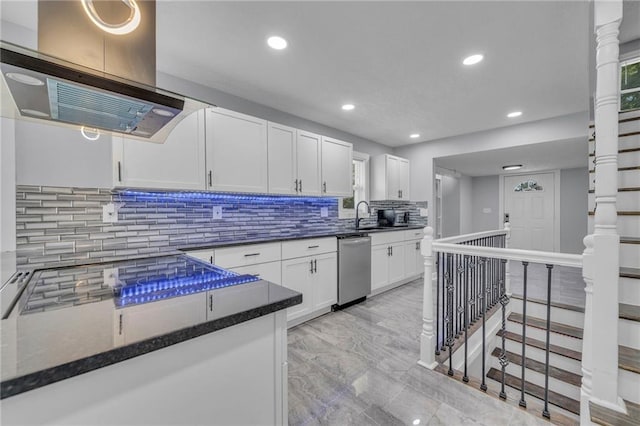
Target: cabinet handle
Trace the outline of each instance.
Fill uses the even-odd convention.
[[[302,183],[303,182],[301,178],[299,181],[299,191],[301,194],[303,190]]]
[[[210,256],[210,263],[213,264],[214,263],[213,258],[213,256]]]
[[[416,242],[416,250],[420,250],[420,242]]]
[[[314,266],[314,273],[317,273],[317,260],[315,259],[313,260]]]
[[[327,191],[326,186],[327,186],[326,182],[327,181],[323,182],[323,192],[326,193]]]
[[[319,248],[319,245],[311,245],[313,246],[308,246],[308,249]]]
[[[390,256],[390,246],[388,246],[387,249],[387,255]]]
[[[122,335],[123,329],[123,314],[119,314],[119,335]]]
[[[313,273],[314,272],[313,265],[313,260],[310,260],[310,273]]]
[[[209,296],[209,311],[212,312],[213,310],[213,296],[211,293]]]
[[[248,257],[257,256],[261,254],[262,253],[257,252],[259,253],[255,253],[245,254],[244,257]]]
[[[117,162],[118,176],[118,182],[122,182],[121,164],[121,162],[119,161]]]
[[[393,248],[394,247],[390,246],[390,256],[393,256]]]
[[[295,191],[297,194],[299,190],[298,189],[298,179],[295,179],[294,184],[295,182]]]
[[[209,185],[211,188],[212,184],[212,171],[211,169],[208,173],[208,179]]]

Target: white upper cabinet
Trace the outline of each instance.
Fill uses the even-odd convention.
[[[207,189],[219,191],[268,193],[267,144],[267,121],[258,118],[222,109],[206,109],[206,181]]]
[[[268,189],[270,193],[283,194],[296,194],[297,189],[296,152],[296,129],[286,126],[269,122],[268,125]]]
[[[184,118],[173,130],[163,144],[154,143],[128,139],[121,136],[113,136],[113,187],[153,188],[160,189],[178,189],[201,190],[205,189],[203,177],[205,169],[204,111],[200,110],[193,113]]]
[[[353,147],[351,143],[346,142],[326,137],[322,137],[321,155],[322,159],[321,165],[322,187],[322,191],[323,195],[341,196],[348,197],[353,196],[352,177],[352,159]]]
[[[310,132],[298,130],[297,134],[296,165],[298,181],[297,180],[298,190],[298,194],[305,195],[321,195],[321,136]]]
[[[384,154],[373,158],[371,162],[371,188],[372,200],[410,200],[409,182],[410,178],[410,171],[409,160],[388,154]]]

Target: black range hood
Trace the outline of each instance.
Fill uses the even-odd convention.
[[[45,120],[53,124],[60,124],[88,128],[91,133],[96,130],[122,134],[132,138],[161,143],[180,120],[191,112],[209,105],[176,94],[88,68],[5,42],[0,42],[0,69],[2,73],[2,116],[17,118]],[[13,100],[13,105],[6,101],[8,93]]]

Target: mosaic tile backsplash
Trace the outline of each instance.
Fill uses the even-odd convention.
[[[16,193],[16,227],[18,262],[24,264],[100,258],[106,261],[124,256],[151,255],[182,248],[197,247],[223,242],[263,240],[337,232],[353,227],[353,219],[338,219],[338,200],[334,198],[319,198],[239,194],[113,191],[109,189],[27,186],[18,185]],[[427,219],[418,216],[418,205],[412,202],[371,202],[373,217],[362,221],[360,225],[375,224],[375,208],[395,208],[398,213],[410,211],[410,224],[425,224]],[[117,223],[103,223],[102,218],[102,206],[112,202],[120,206]],[[222,219],[213,219],[213,206],[222,207]],[[329,216],[321,217],[321,208],[326,208]]]

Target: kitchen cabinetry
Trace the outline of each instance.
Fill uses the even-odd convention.
[[[297,131],[296,154],[297,186],[297,193],[303,195],[321,195],[321,136],[310,132],[299,130]]]
[[[283,260],[282,265],[282,285],[303,294],[303,300],[302,304],[289,308],[287,312],[287,319],[290,326],[324,313],[328,312],[331,306],[337,302],[337,265],[336,240],[333,236],[329,238],[309,239],[282,243]]]
[[[423,259],[420,249],[421,239],[424,232],[420,229],[413,230],[380,232],[371,234],[372,244],[371,264],[372,284],[372,294],[380,292],[418,277],[423,272]]]
[[[214,250],[212,249],[206,249],[202,250],[194,250],[186,251],[185,254],[186,254],[197,259],[202,260],[209,263],[214,264],[215,262]]]
[[[206,178],[207,189],[218,191],[268,193],[267,148],[267,121],[258,118],[218,108],[206,109],[206,165],[207,169]]]
[[[298,186],[296,165],[296,147],[297,129],[270,122],[268,124],[268,189],[270,193],[283,194],[296,194],[298,190]]]
[[[404,247],[405,269],[405,277],[408,278],[416,277],[423,273],[424,265],[424,259],[421,253],[421,241],[423,237],[423,230],[418,229],[416,230],[412,230],[404,231],[405,244]]]
[[[276,284],[281,284],[281,243],[272,243],[245,245],[223,248],[215,250],[215,262],[217,266],[242,274],[254,275]]]
[[[205,174],[205,154],[204,111],[200,110],[193,113],[184,118],[173,130],[163,144],[159,144],[129,139],[119,135],[113,137],[113,187],[121,187],[167,189],[200,190],[205,189],[203,178]]]
[[[409,160],[392,155],[384,154],[373,158],[371,162],[371,196],[372,200],[404,200],[408,201],[410,197],[409,183],[410,177],[410,169]]]
[[[323,195],[327,195],[349,197],[353,195],[352,176],[352,155],[353,149],[352,144],[338,140],[322,136],[321,155],[322,159],[321,163],[322,191]]]

